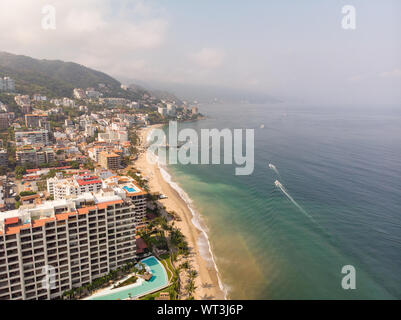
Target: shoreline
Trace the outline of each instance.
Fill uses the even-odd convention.
[[[195,280],[196,289],[193,297],[198,300],[207,299],[221,300],[226,298],[226,294],[218,274],[218,270],[211,249],[207,233],[201,225],[201,216],[191,207],[189,199],[185,192],[176,183],[172,181],[170,173],[166,169],[161,167],[158,163],[153,164],[148,162],[146,158],[146,139],[149,133],[155,128],[159,128],[164,125],[155,125],[139,130],[141,152],[137,159],[132,163],[148,180],[149,188],[151,192],[158,192],[167,196],[167,198],[159,201],[165,206],[167,211],[175,211],[181,219],[181,221],[175,221],[175,225],[179,228],[184,235],[191,249],[189,260],[193,267],[198,272],[198,276]],[[201,242],[206,240],[209,257],[205,258],[201,251]],[[186,202],[182,193],[188,198]]]

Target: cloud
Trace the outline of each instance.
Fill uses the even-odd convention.
[[[198,52],[190,55],[191,60],[198,64],[201,67],[208,69],[214,69],[220,67],[223,63],[225,57],[225,53],[220,49],[214,48],[203,48]]]
[[[168,21],[161,11],[140,0],[84,0],[71,0],[67,1],[59,0],[0,0],[0,36],[1,50],[19,54],[23,54],[39,58],[59,59],[77,62],[106,72],[123,71],[124,73],[137,72],[141,66],[145,66],[144,57],[147,51],[158,49],[165,44],[167,35]],[[54,6],[56,10],[56,30],[42,30],[42,20],[45,16],[42,12],[42,8],[46,5]],[[114,66],[123,64],[124,68]]]
[[[399,68],[398,68],[393,69],[393,70],[380,73],[380,77],[387,78],[401,78],[401,69]]]

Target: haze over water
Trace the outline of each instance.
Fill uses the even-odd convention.
[[[293,106],[284,104],[268,105],[228,105],[217,104],[202,106],[199,110],[211,119],[179,125],[199,130],[203,128],[255,128],[255,170],[251,176],[235,176],[233,165],[179,165],[169,166],[170,173],[191,198],[195,207],[206,223],[212,248],[221,277],[231,299],[360,299],[401,298],[401,155],[401,107],[323,107]],[[350,264],[356,268],[356,290],[343,290],[341,286],[341,267]],[[283,190],[275,185],[275,180],[280,180]]]

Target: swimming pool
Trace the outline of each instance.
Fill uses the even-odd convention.
[[[124,186],[123,189],[130,193],[132,193],[137,192],[135,191],[137,190],[132,187]]]
[[[148,282],[142,279],[138,280],[136,284],[116,289],[112,289],[106,293],[99,293],[99,294],[89,298],[89,300],[123,300],[129,298],[130,293],[132,298],[133,298],[145,295],[161,289],[168,285],[168,277],[163,265],[153,256],[140,261],[144,264],[149,268],[153,276]]]

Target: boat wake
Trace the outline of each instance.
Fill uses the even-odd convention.
[[[310,214],[309,214],[296,202],[284,187],[281,183],[281,182],[277,180],[274,182],[276,187],[280,189],[283,193],[298,209],[313,222],[320,227],[319,225]]]
[[[270,169],[274,171],[279,177],[280,175],[280,174],[278,170],[275,165],[271,164],[273,163],[268,163],[270,164],[268,165]]]

